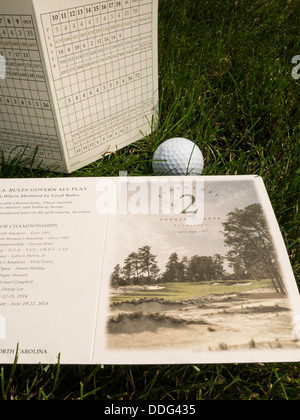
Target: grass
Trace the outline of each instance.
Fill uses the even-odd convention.
[[[257,174],[263,177],[285,241],[296,279],[299,286],[299,197],[300,175],[299,165],[300,151],[300,126],[299,122],[300,82],[291,77],[292,57],[300,53],[299,25],[300,9],[298,2],[281,0],[266,1],[256,0],[159,0],[159,57],[160,117],[158,130],[140,141],[75,172],[71,176],[118,176],[119,171],[126,170],[130,176],[151,175],[151,158],[158,144],[170,137],[183,136],[192,139],[200,146],[205,158],[204,175]],[[61,366],[59,362],[55,365],[37,366],[20,365],[16,362],[13,366],[0,367],[0,399],[82,399],[122,399],[126,400],[151,399],[247,400],[300,399],[299,364],[188,365],[144,366]],[[56,177],[60,174],[24,168],[21,157],[7,163],[0,161],[0,177]]]

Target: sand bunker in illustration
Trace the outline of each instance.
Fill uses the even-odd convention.
[[[185,328],[191,325],[199,325],[206,324],[205,321],[198,320],[198,321],[187,320],[170,316],[163,315],[158,313],[149,313],[135,312],[130,314],[126,313],[119,314],[116,318],[112,317],[109,322],[109,333],[116,334],[122,334],[126,331],[127,334],[137,334],[145,332],[153,332],[157,333],[162,329],[170,329],[174,328],[176,329]]]
[[[241,349],[254,348],[260,349],[297,348],[297,343],[292,338],[291,329],[287,329],[287,325],[291,325],[291,314],[288,301],[285,296],[277,293],[271,288],[249,290],[244,292],[223,294],[212,294],[200,297],[172,301],[161,298],[144,298],[112,303],[107,326],[108,338],[107,344],[109,348],[118,349],[172,349],[176,350],[185,349],[197,351]]]

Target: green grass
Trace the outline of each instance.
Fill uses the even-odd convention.
[[[300,53],[299,23],[300,19],[300,2],[280,0],[267,1],[255,0],[159,0],[159,51],[160,117],[158,130],[140,141],[76,172],[71,176],[117,176],[121,169],[134,176],[151,175],[151,158],[158,144],[170,137],[183,136],[192,139],[200,146],[205,158],[204,175],[257,174],[263,177],[284,238],[296,278],[299,286],[299,190],[300,126],[299,122],[300,82],[291,77],[292,57]],[[161,366],[68,366],[55,365],[25,366],[16,364],[12,366],[3,366],[0,375],[0,399],[229,399],[280,399],[300,399],[299,364],[269,364]],[[53,177],[62,175],[24,168],[20,158],[6,164],[0,161],[0,177]]]
[[[214,287],[210,282],[192,283],[163,283],[157,284],[165,289],[151,290],[137,290],[133,291],[131,287],[127,294],[115,296],[111,297],[111,302],[121,302],[136,299],[153,298],[169,300],[181,300],[213,294],[220,294],[237,293],[267,287],[272,287],[271,280],[266,279],[259,281],[249,281],[250,284],[241,285],[227,284],[224,282]],[[238,281],[233,283],[239,283]]]

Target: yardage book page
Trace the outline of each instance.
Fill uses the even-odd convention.
[[[157,177],[0,179],[0,363],[13,363],[17,354],[19,363],[56,363],[59,356],[61,364],[123,364],[277,362],[300,361],[300,304],[299,293],[281,234],[261,178],[254,176],[240,176],[190,177]]]
[[[24,156],[35,156],[36,162],[63,172],[71,172],[100,158],[106,153],[113,152],[141,138],[155,129],[158,107],[157,32],[157,0],[118,0],[93,2],[82,0],[16,0],[12,3],[0,0],[0,53],[6,60],[6,80],[0,80],[0,145],[7,156],[25,148]]]

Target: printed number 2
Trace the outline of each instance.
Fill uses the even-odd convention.
[[[199,209],[197,209],[193,211],[192,210],[188,211],[188,210],[195,202],[196,201],[195,197],[191,194],[185,194],[180,197],[181,199],[185,197],[189,197],[191,198],[191,202],[182,212],[182,214],[197,214],[198,210]]]

